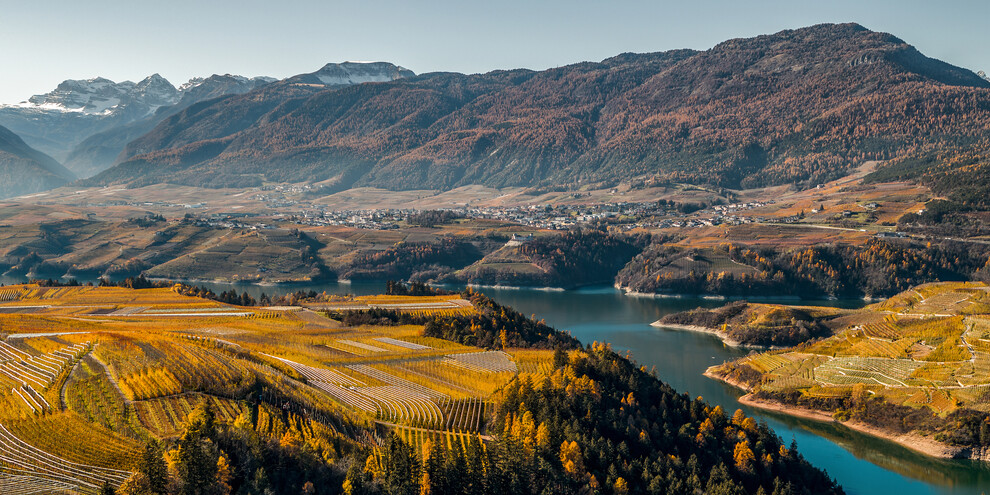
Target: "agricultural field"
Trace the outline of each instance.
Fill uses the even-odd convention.
[[[458,316],[475,314],[476,312],[469,301],[462,299],[460,295],[422,296],[406,296],[375,295],[351,297],[332,296],[330,301],[323,303],[304,304],[308,309],[327,311],[338,311],[380,309],[399,311],[417,316]]]
[[[206,401],[219,423],[250,422],[261,435],[282,438],[288,424],[325,457],[333,457],[335,434],[374,443],[384,427],[419,446],[427,440],[466,443],[488,438],[487,426],[495,412],[491,397],[519,373],[538,374],[552,372],[553,351],[533,349],[484,349],[424,335],[424,326],[407,324],[347,326],[329,317],[334,310],[377,309],[418,316],[460,317],[478,314],[474,306],[459,295],[331,297],[307,307],[241,307],[183,295],[171,288],[133,290],[113,287],[46,287],[26,285],[2,288],[0,302],[0,493],[96,493],[105,482],[118,486],[133,470],[147,440],[175,438],[183,430],[187,415]]]
[[[946,414],[961,407],[990,412],[987,391],[990,387],[990,319],[986,316],[990,287],[981,283],[943,283],[923,285],[858,311],[848,312],[830,322],[835,334],[828,338],[808,342],[793,348],[752,355],[739,360],[710,368],[709,375],[744,382],[751,392],[799,392],[806,398],[849,397],[855,388],[884,399],[891,403],[913,407],[926,407],[938,414]]]

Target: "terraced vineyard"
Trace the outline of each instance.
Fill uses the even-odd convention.
[[[310,305],[315,309],[334,311],[381,309],[400,311],[418,316],[458,316],[474,314],[475,310],[469,302],[457,296],[380,296],[360,296],[337,302]]]
[[[925,285],[865,308],[856,314],[841,317],[844,326],[836,328],[832,337],[789,350],[768,352],[710,368],[709,374],[721,377],[753,376],[739,369],[744,367],[759,374],[760,380],[749,378],[751,391],[783,392],[799,391],[806,397],[850,397],[853,385],[891,403],[928,408],[940,415],[964,407],[990,412],[990,403],[986,402],[984,392],[990,389],[990,325],[986,316],[979,313],[990,296],[990,287],[980,283],[948,283]]]
[[[487,350],[426,336],[419,325],[348,327],[311,311],[294,308],[242,308],[184,296],[170,289],[131,290],[109,287],[42,287],[27,285],[0,289],[0,319],[6,335],[0,346],[0,493],[95,493],[105,481],[118,486],[135,466],[143,441],[169,438],[181,433],[187,415],[205,400],[220,423],[252,421],[260,434],[284,436],[274,415],[290,417],[313,445],[331,445],[329,438],[345,431],[351,438],[375,438],[367,433],[379,428],[393,429],[418,446],[427,440],[466,443],[483,438],[494,410],[488,398],[519,373],[551,372],[552,351],[525,349]],[[464,316],[477,313],[473,305],[457,296],[369,296],[329,303],[338,308],[376,308],[418,315]]]
[[[823,385],[850,385],[858,383],[862,383],[871,385],[876,384],[888,387],[907,387],[910,375],[923,364],[909,360],[902,360],[856,357],[833,358],[814,369],[814,380]]]
[[[244,412],[239,404],[230,400],[203,394],[189,393],[173,397],[147,400],[134,402],[131,406],[141,425],[149,431],[154,436],[163,438],[173,436],[180,432],[188,415],[200,402],[205,401],[209,402],[218,421],[225,423],[232,423]]]
[[[481,443],[489,437],[475,433],[460,433],[452,431],[440,431],[411,427],[397,427],[395,430],[397,435],[408,444],[419,450],[423,449],[427,442],[440,442],[451,448],[457,442],[462,450],[467,450],[469,442],[475,441]]]
[[[406,424],[437,429],[455,429],[459,431],[482,431],[487,419],[481,391],[469,389],[467,385],[449,382],[443,377],[458,373],[457,368],[463,366],[462,360],[484,363],[487,358],[493,360],[492,368],[507,367],[501,361],[506,358],[504,353],[492,353],[497,357],[483,356],[466,353],[434,358],[395,363],[391,362],[372,364],[344,365],[338,368],[322,368],[309,366],[282,358],[275,357],[304,376],[310,384],[322,390],[347,406],[376,415],[376,419],[386,422]],[[472,369],[490,375],[497,372],[474,364]],[[453,398],[442,390],[452,390],[459,398]],[[507,381],[508,376],[499,378]]]
[[[510,372],[518,371],[515,363],[511,360],[511,356],[504,352],[496,351],[487,351],[489,352],[468,353],[452,355],[445,358],[446,362],[452,365],[462,367],[472,371],[487,373]]]
[[[22,292],[18,290],[7,289],[0,288],[0,302],[6,302],[18,300]]]
[[[101,425],[111,430],[135,437],[141,436],[137,427],[133,407],[126,403],[125,398],[114,383],[101,363],[90,355],[84,357],[72,371],[70,379],[62,390],[61,399],[66,408],[93,423]]]
[[[29,354],[6,342],[0,342],[0,387],[11,390],[11,394],[21,400],[19,405],[28,407],[32,413],[41,414],[51,412],[53,408],[44,393],[58,378],[67,367],[80,356],[90,350],[90,344],[76,344],[48,353],[36,355]]]
[[[455,431],[481,431],[488,416],[488,412],[489,406],[481,399],[468,399],[452,400],[446,399],[440,403],[440,407],[446,418],[444,425],[445,429]]]
[[[15,435],[2,424],[0,424],[0,472],[11,476],[0,480],[0,488],[7,483],[13,483],[20,489],[60,486],[85,491],[95,492],[106,481],[119,484],[129,476],[131,472],[72,462],[37,448]]]
[[[30,495],[53,494],[69,494],[75,491],[76,485],[70,484],[30,475],[10,475],[0,473],[0,493],[12,495]]]

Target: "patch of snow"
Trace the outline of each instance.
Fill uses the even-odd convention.
[[[340,85],[357,84],[369,82],[387,82],[392,80],[392,78],[385,75],[378,75],[374,74],[360,75],[333,76],[327,75],[317,74],[318,79],[325,84],[330,85]]]
[[[387,62],[361,62],[349,61],[338,64],[334,63],[327,64],[318,71],[311,75],[324,85],[348,85],[372,82],[387,82],[414,75],[411,71]]]
[[[179,92],[185,92],[191,89],[203,84],[206,78],[199,77],[195,77],[184,83],[177,88]]]
[[[100,77],[84,80],[67,80],[62,82],[51,92],[34,96],[17,106],[24,109],[34,109],[43,111],[76,112],[91,115],[112,115],[123,111],[129,107],[135,107],[140,115],[150,107],[157,107],[178,102],[178,92],[170,83],[158,74],[154,74],[137,83],[125,81],[119,83]]]
[[[91,97],[87,103],[85,109],[86,113],[97,114],[101,114],[118,107],[121,102],[120,98],[113,97],[109,98]]]
[[[18,108],[30,110],[46,111],[50,111],[68,113],[80,113],[85,110],[82,108],[68,108],[60,104],[54,103],[50,103],[34,104],[26,101],[15,104],[8,104],[0,105],[3,108]]]

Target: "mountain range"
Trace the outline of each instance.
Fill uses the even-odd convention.
[[[88,177],[110,166],[126,143],[151,129],[163,118],[198,101],[238,92],[244,93],[276,79],[265,77],[249,78],[227,75],[193,79],[177,88],[157,73],[137,83],[126,81],[118,83],[99,77],[86,80],[66,80],[49,93],[36,95],[21,103],[0,106],[0,123],[19,135],[30,145],[61,160],[79,176]],[[97,138],[85,143],[91,137]]]
[[[90,177],[113,165],[127,144],[150,131],[164,119],[196,103],[228,95],[247,93],[277,80],[270,77],[247,77],[228,74],[193,79],[177,87],[159,75],[155,74],[137,83],[126,81],[119,83],[100,77],[86,80],[66,80],[51,92],[34,96],[18,104],[0,105],[0,123],[19,135],[30,145],[59,159],[79,177]],[[287,79],[286,83],[309,87],[311,91],[365,82],[381,82],[414,75],[411,71],[388,63],[378,62],[367,63],[346,62],[327,64],[316,72],[297,75]]]
[[[107,168],[113,164],[128,142],[148,132],[164,119],[196,103],[230,94],[246,93],[275,80],[271,78],[263,77],[249,78],[226,74],[193,79],[177,88],[177,97],[171,105],[160,107],[146,117],[121,125],[114,126],[86,137],[71,150],[65,160],[65,165],[76,172],[82,177],[89,177]]]
[[[447,189],[469,184],[495,186],[606,186],[625,180],[679,181],[737,188],[800,182],[815,183],[838,177],[865,160],[886,160],[946,149],[968,149],[982,141],[990,114],[990,82],[970,71],[927,57],[897,37],[852,24],[825,24],[756,37],[726,41],[706,51],[681,50],[643,54],[624,54],[595,63],[582,63],[541,71],[519,69],[482,74],[430,73],[379,84],[363,84],[316,90],[290,78],[244,94],[187,108],[127,145],[117,165],[84,183],[93,185],[170,183],[221,186],[255,186],[267,181],[318,182],[333,188],[372,186],[394,189]]]
[[[930,164],[964,150],[982,164],[990,154],[986,133],[990,119],[990,81],[975,73],[925,56],[899,38],[854,24],[824,24],[755,37],[725,41],[706,51],[682,50],[641,54],[623,54],[598,62],[586,62],[540,71],[521,69],[472,74],[436,72],[418,75],[387,62],[329,64],[318,71],[272,82],[263,79],[255,88],[232,75],[205,96],[191,96],[210,79],[169,91],[153,77],[129,87],[142,89],[145,117],[95,131],[75,142],[65,156],[68,167],[83,176],[100,173],[79,183],[88,186],[170,183],[212,187],[248,187],[270,182],[320,183],[328,191],[361,185],[394,189],[447,189],[470,184],[493,186],[605,187],[621,181],[682,182],[737,188],[796,183],[813,184],[837,177],[866,160],[901,161],[926,157]],[[63,97],[70,89],[0,109],[0,121],[45,152],[46,134],[7,124],[12,110],[49,112],[45,105],[74,109],[58,113],[69,118],[114,113],[114,92],[87,99]],[[167,92],[175,103],[151,109]]]

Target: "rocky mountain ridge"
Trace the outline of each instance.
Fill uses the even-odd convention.
[[[271,77],[247,77],[229,74],[194,78],[176,87],[157,73],[136,83],[129,81],[119,83],[100,77],[83,80],[66,80],[51,92],[36,95],[21,103],[0,105],[0,125],[6,125],[33,146],[61,160],[79,177],[90,177],[113,165],[126,144],[148,132],[164,119],[197,103],[229,95],[246,93],[277,81]],[[317,71],[288,78],[284,84],[309,85],[315,90],[367,82],[385,82],[415,75],[409,70],[385,62],[327,64]]]
[[[246,92],[274,79],[262,77],[249,79],[238,76],[215,76],[193,80],[177,88],[159,74],[154,74],[136,83],[129,81],[117,82],[101,77],[82,80],[66,80],[50,92],[33,96],[21,103],[0,105],[0,123],[19,135],[29,144],[61,160],[66,160],[76,146],[89,136],[151,118],[159,111],[186,102],[186,107],[193,102],[235,91]],[[236,85],[225,79],[236,78]]]
[[[646,54],[624,54],[596,63],[587,62],[541,71],[519,69],[478,74],[430,73],[388,82],[325,88],[290,78],[246,94],[192,107],[171,117],[127,145],[118,165],[87,182],[92,185],[173,183],[229,187],[256,186],[266,182],[319,182],[330,191],[356,186],[373,186],[391,189],[447,189],[465,185],[574,187],[607,186],[621,181],[680,182],[739,188],[776,184],[817,183],[836,178],[866,160],[898,159],[936,150],[959,150],[981,142],[990,119],[990,83],[970,71],[925,56],[901,39],[854,24],[826,24],[745,39],[728,40],[706,51],[681,50]]]

